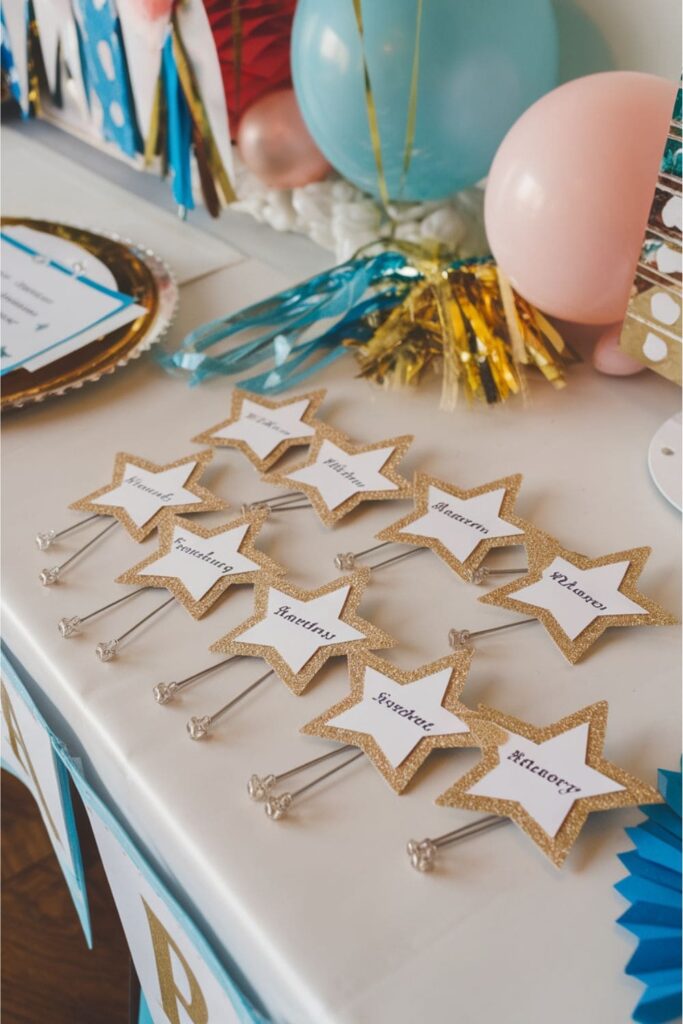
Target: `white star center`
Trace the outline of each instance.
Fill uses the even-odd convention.
[[[170,551],[157,559],[138,573],[143,576],[159,576],[175,578],[182,582],[195,601],[200,601],[218,580],[242,573],[259,571],[259,565],[241,554],[239,548],[249,529],[249,524],[240,524],[210,538],[203,538],[181,526],[175,526]]]
[[[624,787],[586,764],[586,752],[590,724],[584,723],[544,742],[537,743],[508,731],[508,740],[499,747],[500,763],[467,791],[473,795],[517,801],[550,837],[555,837],[577,799],[622,791]]]
[[[328,725],[372,735],[394,768],[398,767],[424,738],[470,732],[467,725],[454,713],[443,708],[442,701],[453,670],[446,668],[408,684],[402,685],[369,666],[364,675],[362,700],[328,721]]]
[[[218,431],[214,436],[218,438],[244,441],[260,459],[264,459],[272,453],[279,444],[291,438],[307,438],[315,435],[315,429],[310,425],[302,421],[302,416],[306,413],[311,401],[306,399],[293,402],[275,409],[268,408],[246,398],[242,403],[239,419]]]
[[[381,473],[382,469],[394,451],[394,447],[388,447],[351,455],[325,438],[313,464],[288,474],[289,479],[306,483],[317,489],[322,499],[330,510],[335,509],[354,494],[365,491],[386,491],[397,490],[398,486]]]
[[[511,594],[514,600],[548,609],[568,637],[573,641],[598,617],[639,614],[647,614],[647,610],[623,594],[619,589],[630,563],[626,561],[612,563],[583,570],[578,568],[562,557],[556,557],[544,571],[540,580]]]
[[[461,562],[465,562],[483,540],[524,534],[523,530],[500,517],[500,511],[507,489],[501,488],[468,498],[459,498],[430,484],[428,491],[428,512],[405,527],[407,532],[441,542],[448,551]]]
[[[324,595],[304,602],[273,588],[269,590],[266,616],[237,637],[239,643],[269,646],[276,650],[294,673],[299,672],[320,648],[366,638],[364,634],[340,619],[350,589],[347,585]]]
[[[148,471],[134,464],[126,464],[122,482],[117,486],[92,500],[93,504],[124,508],[137,527],[142,527],[162,508],[170,508],[192,504],[201,503],[202,499],[183,486],[197,466],[197,462],[187,462],[175,467],[158,471]]]

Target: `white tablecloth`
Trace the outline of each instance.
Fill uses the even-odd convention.
[[[282,771],[328,748],[325,742],[299,735],[298,728],[342,696],[348,686],[343,661],[326,670],[301,699],[273,681],[254,693],[203,743],[191,743],[184,729],[188,716],[213,711],[258,673],[261,664],[250,660],[193,688],[176,704],[160,709],[150,695],[154,682],[182,678],[212,661],[208,645],[251,612],[252,591],[240,587],[197,624],[178,606],[165,611],[108,665],[95,660],[94,643],[116,635],[160,600],[155,593],[135,599],[66,643],[55,629],[60,615],[84,614],[120,594],[113,577],[156,548],[154,537],[139,547],[117,530],[50,590],[39,587],[38,571],[60,559],[60,549],[39,554],[32,543],[36,531],[70,524],[69,502],[109,480],[114,453],[123,449],[162,463],[195,450],[188,438],[228,415],[229,384],[219,379],[192,390],[146,357],[94,386],[8,415],[3,422],[3,636],[38,684],[41,707],[208,935],[232,957],[276,1020],[299,1024],[414,1024],[418,1021],[507,1021],[511,1024],[623,1024],[637,1000],[641,985],[622,974],[634,942],[614,921],[626,906],[611,887],[625,873],[615,854],[629,846],[622,827],[639,819],[636,810],[594,815],[559,873],[520,831],[510,826],[443,852],[438,873],[419,877],[404,855],[406,839],[433,836],[472,820],[472,813],[436,808],[433,799],[477,760],[476,750],[433,754],[407,793],[399,798],[364,760],[303,800],[289,819],[274,824],[247,797],[245,783],[252,772]],[[600,378],[587,365],[575,368],[563,393],[534,382],[531,405],[437,411],[437,389],[428,386],[411,395],[379,392],[356,380],[351,356],[314,381],[329,388],[323,417],[358,439],[375,440],[407,432],[416,434],[404,470],[425,470],[468,487],[517,471],[525,475],[518,511],[570,547],[592,556],[650,543],[654,550],[641,580],[643,591],[673,611],[679,610],[679,516],[656,491],[646,472],[646,451],[652,433],[679,406],[680,391],[651,373],[627,380]],[[471,707],[482,701],[540,725],[602,698],[611,702],[605,756],[654,784],[657,766],[676,767],[679,754],[679,634],[676,628],[611,629],[579,666],[568,665],[540,625],[495,635],[480,644],[463,698]],[[435,556],[427,554],[376,574],[360,612],[402,641],[387,656],[406,668],[447,654],[446,631],[454,625],[478,628],[512,621],[506,611],[477,603],[478,590],[459,582]],[[385,503],[359,512],[332,532],[305,511],[274,519],[260,535],[264,549],[288,566],[296,584],[314,587],[335,576],[334,553],[367,547],[376,531],[409,508]],[[272,292],[292,280],[228,250],[216,253],[213,239],[208,269],[199,244],[196,268],[184,270],[180,312],[169,341],[177,343],[190,327]],[[135,222],[125,229],[179,264],[198,239],[171,217],[136,199]],[[239,452],[218,451],[205,482],[237,506],[269,492]],[[74,164],[69,175],[46,180],[40,213],[72,218],[81,172]],[[17,146],[13,132],[5,153],[12,186],[5,213],[30,212],[33,194],[17,209],[26,162],[41,158],[40,147]],[[120,229],[122,191],[102,181],[95,218],[91,205],[79,220]],[[520,555],[507,551],[499,560],[514,565]]]

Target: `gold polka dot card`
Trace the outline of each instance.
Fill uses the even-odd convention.
[[[683,205],[682,198],[682,133],[681,114],[683,91],[679,88],[665,146],[648,222],[620,340],[620,347],[627,353],[668,379],[681,385],[681,315],[682,297],[681,284],[682,254],[681,250]]]

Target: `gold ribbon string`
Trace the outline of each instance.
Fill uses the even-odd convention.
[[[241,113],[241,79],[242,57],[242,39],[243,35],[240,5],[240,0],[231,0],[231,23],[233,42],[233,75],[236,119],[238,123]],[[234,124],[235,133],[239,124]]]
[[[383,160],[376,104],[373,92],[365,45],[365,36],[362,9],[362,0],[352,0],[360,42],[364,81],[364,90],[369,131],[377,173],[378,185],[381,200],[387,214],[391,219],[388,208],[390,203]],[[409,98],[407,111],[402,170],[399,189],[399,198],[403,191],[413,154],[415,137],[419,75],[423,0],[417,0],[415,33]]]
[[[205,144],[207,162],[212,174],[220,189],[227,205],[236,200],[236,196],[218,151],[204,106],[201,100],[196,84],[179,32],[177,22],[174,15],[172,23],[172,45],[179,79],[193,120]]]
[[[398,304],[389,311],[374,313],[367,321],[375,329],[370,339],[360,343],[350,338],[344,343],[356,350],[362,376],[388,386],[416,385],[428,370],[440,368],[442,376],[441,408],[453,409],[461,389],[468,399],[483,399],[489,404],[504,400],[513,394],[526,394],[526,387],[522,369],[523,362],[535,366],[554,387],[565,386],[563,367],[569,362],[570,352],[557,331],[537,310],[514,293],[504,278],[503,288],[494,261],[449,267],[447,262],[429,257],[423,251],[420,257],[413,252],[411,262],[420,275]]]
[[[390,200],[388,193],[383,163],[381,145],[376,106],[372,89],[366,53],[362,11],[362,0],[353,0],[353,6],[359,35],[363,68],[365,98],[369,130],[378,179],[378,187],[383,205],[387,210]]]
[[[417,101],[418,93],[421,33],[422,22],[423,0],[417,0],[415,39],[412,65],[410,91],[404,148],[403,166],[399,194],[403,193],[413,154],[416,125]]]
[[[155,91],[151,113],[149,129],[144,144],[144,151],[143,158],[145,167],[149,167],[152,163],[158,151],[160,124],[161,92],[162,88],[161,77],[158,77],[156,84]]]

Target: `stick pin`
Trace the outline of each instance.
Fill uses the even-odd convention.
[[[334,565],[339,571],[351,571],[357,568],[358,559],[391,545],[392,541],[386,541],[359,552],[351,552],[339,553],[335,556]],[[473,571],[470,578],[471,582],[480,585],[486,582],[489,577],[522,574],[528,571],[524,568],[496,569],[490,569],[483,565]],[[398,562],[418,552],[429,550],[425,547],[415,547],[369,567],[372,571]]]
[[[202,716],[194,716],[189,719],[186,728],[191,739],[200,740],[207,736],[217,722],[233,707],[274,673],[272,669],[257,679],[233,699],[213,714]]]
[[[237,660],[241,660],[241,656],[233,655],[190,676],[180,681],[173,681],[168,683],[162,682],[155,685],[152,692],[155,700],[158,704],[163,705],[169,703],[175,698],[176,694],[188,686],[218,669],[228,664]]]
[[[40,532],[35,536],[35,543],[38,549],[42,551],[46,550],[57,540],[62,537],[96,519],[102,518],[96,513],[75,523],[68,527],[59,531],[51,530]]]
[[[467,629],[458,629],[454,628],[449,631],[448,638],[449,644],[453,650],[472,650],[474,647],[473,641],[475,637],[487,635],[533,622],[538,621],[534,618],[528,618],[503,625],[475,631],[471,631]]]
[[[276,784],[301,772],[308,768],[324,762],[348,750],[353,749],[352,745],[347,744],[278,775],[270,774],[263,777],[254,774],[250,777],[247,787],[248,795],[256,802],[265,802],[271,795],[272,790]]]
[[[44,586],[48,586],[57,582],[61,577],[62,571],[107,533],[117,525],[118,521],[114,520],[109,524],[89,541],[63,562],[58,565],[48,568],[42,570],[39,576],[40,583]]]
[[[175,596],[171,596],[160,605],[142,618],[117,638],[110,640],[98,643],[95,649],[96,656],[102,662],[112,661],[115,656],[120,643],[145,623],[175,600]]]
[[[269,514],[277,512],[311,508],[311,505],[300,492],[290,492],[290,493],[249,503],[244,503],[241,507],[241,513],[244,515],[255,509],[263,509]]]
[[[80,632],[80,626],[84,623],[107,610],[123,603],[127,601],[131,598],[149,589],[148,587],[141,587],[136,590],[129,593],[82,617],[77,616],[67,617],[62,617],[58,623],[58,630],[61,636],[66,639],[72,637]]]
[[[343,769],[364,755],[364,751],[359,750],[354,755],[297,790],[280,794],[272,794],[267,797],[265,803],[265,813],[272,820],[279,820],[287,814],[293,802],[299,797],[325,780]],[[307,765],[301,765],[286,774],[292,774],[304,769]]]
[[[425,873],[431,872],[434,868],[439,848],[454,844],[464,839],[484,832],[503,824],[507,824],[510,819],[494,815],[490,815],[457,829],[432,839],[428,838],[419,841],[412,839],[408,841],[406,849],[412,865],[416,870]]]

